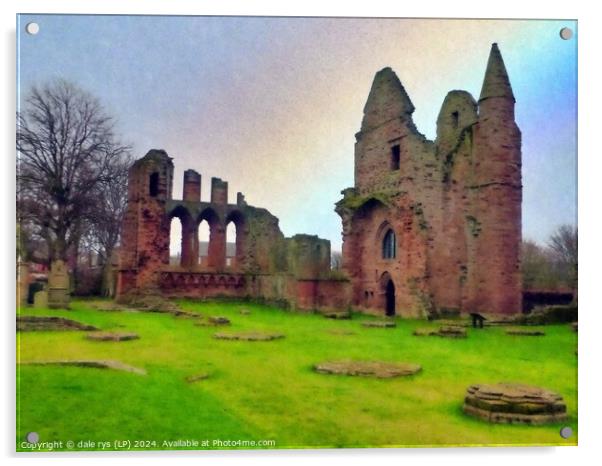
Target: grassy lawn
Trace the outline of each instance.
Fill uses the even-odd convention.
[[[108,312],[93,310],[85,300],[73,302],[71,311],[23,310],[23,315],[61,315],[105,330],[137,332],[141,339],[122,342],[101,342],[84,340],[84,332],[19,332],[17,354],[21,362],[56,359],[113,359],[148,370],[147,376],[118,371],[73,367],[17,366],[17,448],[28,431],[38,432],[41,441],[66,440],[79,441],[147,440],[157,442],[146,447],[164,449],[163,441],[192,439],[208,441],[203,448],[215,448],[213,440],[273,440],[276,448],[306,448],[465,445],[574,445],[577,441],[577,336],[568,325],[545,326],[546,337],[507,336],[502,328],[470,329],[467,340],[412,336],[413,328],[433,325],[423,321],[399,320],[397,329],[362,328],[361,321],[371,317],[356,315],[349,321],[330,320],[318,315],[292,313],[259,304],[180,302],[182,308],[208,315],[222,315],[231,318],[231,328],[198,327],[193,320],[156,313]],[[549,388],[564,395],[574,436],[564,441],[559,435],[560,424],[544,426],[494,425],[466,416],[461,409],[465,390],[470,383],[493,383],[510,380]],[[393,379],[377,379],[316,374],[311,365],[331,359],[380,360],[421,363],[423,370],[418,375]],[[215,331],[264,330],[284,333],[287,338],[265,342],[224,341],[211,338]],[[208,371],[210,378],[189,384],[184,377]],[[335,329],[353,331],[352,335],[334,334]],[[240,308],[250,309],[251,315],[239,315]]]

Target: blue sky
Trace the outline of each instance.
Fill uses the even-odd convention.
[[[174,197],[180,198],[182,171],[191,167],[203,175],[202,195],[207,200],[211,175],[230,181],[230,202],[234,202],[237,191],[242,191],[250,204],[265,207],[278,216],[284,234],[313,233],[332,240],[334,250],[340,248],[340,220],[333,209],[342,189],[353,185],[353,144],[373,76],[379,69],[390,65],[398,75],[416,107],[414,119],[419,131],[434,139],[436,118],[447,91],[464,88],[478,98],[491,42],[498,42],[508,70],[517,101],[516,118],[523,135],[523,236],[544,243],[557,225],[576,222],[577,38],[565,42],[559,38],[560,27],[569,26],[576,32],[575,21],[437,20],[225,17],[94,16],[26,15],[19,17],[19,90],[21,96],[32,86],[59,77],[73,81],[96,96],[117,119],[117,130],[139,158],[152,148],[163,148],[173,157],[176,168]],[[33,37],[24,33],[24,25],[31,21],[40,23],[40,32]]]

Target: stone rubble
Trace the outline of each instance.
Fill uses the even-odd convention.
[[[483,384],[477,384],[469,386],[466,393],[463,409],[466,414],[494,423],[525,424],[539,425],[566,421],[567,417],[566,405],[561,395],[546,389],[517,383],[501,383],[493,385]]]

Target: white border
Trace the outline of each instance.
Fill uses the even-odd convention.
[[[495,465],[544,463],[548,465],[588,464],[601,457],[598,436],[602,415],[599,402],[602,391],[600,364],[600,347],[601,311],[594,300],[600,274],[600,192],[602,168],[595,135],[602,130],[600,119],[602,81],[599,53],[601,21],[590,1],[551,1],[535,3],[517,0],[494,2],[457,0],[444,2],[425,0],[419,2],[351,1],[339,4],[316,0],[292,2],[274,1],[226,1],[94,0],[78,1],[4,0],[0,6],[3,40],[1,69],[3,109],[0,113],[3,147],[2,165],[4,178],[2,186],[5,209],[10,215],[8,228],[2,229],[3,273],[0,284],[5,304],[2,308],[4,328],[4,343],[2,347],[5,380],[2,389],[6,415],[0,425],[3,453],[10,465],[20,457],[28,462],[52,459],[71,464],[86,462],[98,464],[112,458],[126,459],[134,464],[164,464],[167,457],[186,464],[207,461],[232,464],[243,460],[249,464],[301,464],[309,461],[321,464],[364,464],[374,458],[381,464],[393,464],[423,462],[428,464]],[[474,18],[562,18],[579,20],[579,155],[580,305],[581,309],[579,363],[579,447],[537,448],[490,448],[315,451],[311,450],[246,452],[235,451],[215,452],[155,452],[128,454],[119,453],[30,455],[14,453],[15,441],[14,408],[15,382],[14,261],[15,242],[14,227],[14,206],[15,24],[16,12],[29,13],[179,14],[321,16],[461,17]]]

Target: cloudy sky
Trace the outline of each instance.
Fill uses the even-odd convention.
[[[491,43],[499,43],[517,100],[516,117],[523,134],[523,236],[543,243],[560,223],[576,224],[577,39],[563,41],[558,34],[565,25],[576,31],[575,21],[349,19],[337,18],[189,17],[23,15],[18,19],[19,96],[24,96],[30,87],[58,77],[68,79],[100,98],[108,112],[116,116],[118,131],[139,158],[152,148],[164,148],[174,159],[176,170],[173,196],[180,199],[182,171],[191,167],[203,175],[202,198],[209,198],[210,177],[217,176],[229,182],[230,202],[235,202],[237,190],[243,192],[250,204],[267,208],[278,217],[284,234],[308,233],[331,239],[334,249],[340,249],[340,220],[333,209],[342,189],[353,185],[354,134],[359,130],[363,107],[375,72],[388,65],[397,73],[415,106],[414,121],[421,132],[434,139],[436,118],[447,91],[464,88],[478,98]],[[41,30],[34,36],[23,33],[26,23],[37,21]]]

